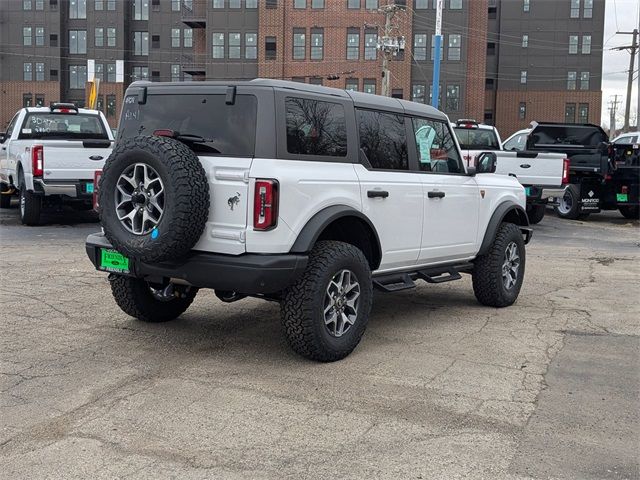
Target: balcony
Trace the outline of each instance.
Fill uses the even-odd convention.
[[[183,0],[181,6],[182,22],[192,28],[206,28],[207,4],[207,0]]]
[[[181,57],[181,66],[182,72],[186,73],[193,76],[206,76],[206,54],[183,54]]]

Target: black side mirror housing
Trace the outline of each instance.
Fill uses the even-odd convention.
[[[497,157],[494,152],[481,152],[476,158],[476,173],[495,173],[496,169]]]

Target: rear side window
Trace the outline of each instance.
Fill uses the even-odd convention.
[[[204,95],[192,94],[148,94],[146,104],[139,104],[136,96],[126,96],[119,126],[120,139],[143,135],[151,136],[157,130],[171,130],[174,136],[189,146],[194,152],[212,155],[250,157],[254,156],[256,131],[257,99],[252,95],[237,95],[233,105],[227,105],[223,94]]]
[[[525,150],[526,146],[526,141],[527,133],[522,133],[524,134],[519,134],[515,136],[509,140],[504,144],[504,149],[514,151],[521,151]]]
[[[474,128],[453,128],[462,149],[475,150],[500,150],[500,145],[497,136],[493,130]]]
[[[368,110],[357,110],[357,117],[361,149],[366,155],[373,169],[402,170],[408,170],[408,163],[407,142],[404,116]]]
[[[347,142],[346,123],[344,107],[340,104],[336,103],[293,97],[287,97],[285,101],[286,115],[287,151],[291,154],[312,155],[338,157],[345,157],[347,153]]]
[[[44,139],[48,138],[53,139],[72,140],[76,139],[80,140],[85,139],[108,139],[108,135],[104,126],[99,116],[95,115],[78,113],[78,114],[35,112],[27,114],[19,135],[19,139]]]
[[[419,167],[421,171],[425,171],[439,173],[462,173],[460,157],[452,136],[445,122],[419,118],[412,118],[413,128],[419,160]]]

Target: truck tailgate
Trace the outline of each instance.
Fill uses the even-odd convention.
[[[496,153],[497,157],[496,174],[515,176],[522,185],[532,185],[551,188],[558,188],[562,186],[562,180],[565,155],[556,153],[531,152],[529,151],[518,152],[502,151]]]
[[[75,140],[45,140],[39,143],[43,145],[44,159],[44,180],[93,180],[94,172],[102,168],[106,159],[111,153],[111,146],[105,147],[110,142],[102,140],[89,140],[85,141]]]

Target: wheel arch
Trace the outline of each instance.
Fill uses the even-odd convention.
[[[478,255],[483,255],[488,251],[491,244],[501,223],[506,222],[512,223],[519,226],[528,227],[529,223],[528,217],[525,210],[519,205],[511,201],[507,201],[498,205],[491,217],[486,230],[484,236]]]
[[[291,248],[290,253],[308,253],[319,240],[335,240],[349,243],[361,249],[368,261],[372,271],[379,267],[382,256],[382,251],[379,236],[373,224],[363,213],[349,206],[343,205],[334,205],[326,208],[318,212],[305,224]]]

